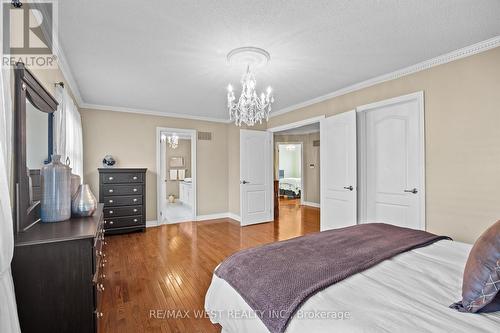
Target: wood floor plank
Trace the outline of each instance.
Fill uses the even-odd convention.
[[[136,233],[107,237],[107,244],[105,250],[108,260],[105,270],[105,289],[102,295],[101,310],[104,314],[99,325],[99,333],[156,332],[204,332],[220,332],[221,327],[210,322],[208,318],[196,318],[195,314],[201,315],[204,308],[204,298],[214,270],[218,264],[231,254],[245,248],[287,239],[319,231],[319,209],[300,205],[300,199],[280,200],[280,217],[273,222],[243,227],[235,221],[227,219],[166,225],[154,228],[149,228],[143,233]],[[189,317],[182,318],[186,310]]]

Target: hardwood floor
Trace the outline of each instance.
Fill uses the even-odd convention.
[[[238,223],[229,219],[224,219],[201,222],[173,224],[154,228],[148,228],[146,232],[107,237],[106,255],[109,263],[105,270],[106,277],[105,288],[102,297],[102,311],[104,315],[100,322],[99,333],[176,332],[220,332],[220,326],[211,324],[208,318],[199,318],[204,308],[204,298],[212,277],[212,273],[216,266],[225,258],[238,250],[319,231],[319,209],[304,206],[287,201],[280,204],[280,219],[273,222],[244,227],[240,227]],[[174,314],[177,318],[171,318]]]

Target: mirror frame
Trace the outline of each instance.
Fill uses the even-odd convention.
[[[48,152],[49,160],[52,153],[53,145],[53,114],[57,109],[58,104],[54,97],[45,89],[32,72],[25,67],[24,63],[18,62],[15,67],[14,102],[14,173],[15,189],[14,212],[15,221],[14,226],[15,233],[26,230],[40,220],[40,201],[32,205],[30,201],[30,185],[27,166],[26,145],[26,98],[40,111],[48,114]]]

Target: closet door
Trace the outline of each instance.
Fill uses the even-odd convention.
[[[356,155],[356,111],[349,111],[325,119],[321,121],[320,135],[320,161],[321,183],[321,213],[320,230],[325,230],[339,228],[356,224],[357,220],[357,184],[356,180],[357,176]]]
[[[366,178],[362,183],[365,197],[365,214],[362,218],[363,222],[382,222],[417,229],[425,229],[424,198],[424,162],[423,101],[423,93],[417,93],[368,105],[360,108],[365,112],[365,133],[364,146],[365,166],[363,171]]]

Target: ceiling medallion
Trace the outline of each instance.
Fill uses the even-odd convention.
[[[252,70],[253,69],[265,66],[270,60],[270,54],[263,49],[254,47],[243,47],[234,49],[227,54],[227,60],[229,64],[242,64],[246,65],[246,71],[241,80],[242,87],[241,94],[237,101],[231,83],[227,88],[227,105],[229,112],[230,120],[235,122],[235,125],[239,126],[243,123],[249,126],[254,126],[257,122],[261,124],[263,119],[268,120],[271,110],[271,106],[274,101],[271,87],[267,88],[266,93],[262,92],[259,97],[256,91],[256,80]]]

